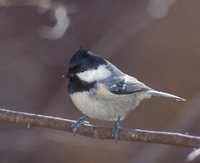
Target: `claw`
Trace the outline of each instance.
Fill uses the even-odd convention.
[[[119,125],[120,119],[121,118],[120,115],[115,123],[114,127],[112,131],[112,136],[114,137],[116,144],[117,142],[119,129],[123,128]]]
[[[77,121],[73,124],[72,123],[71,127],[73,131],[73,136],[75,136],[77,132],[77,130],[81,124],[85,124],[85,120],[84,122],[85,118],[87,118],[87,116],[86,115],[82,117]],[[86,123],[87,123],[87,122],[86,121]]]

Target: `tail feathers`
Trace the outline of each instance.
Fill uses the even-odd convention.
[[[177,100],[178,101],[185,101],[185,99],[171,94],[167,93],[154,90],[150,90],[148,91],[151,95],[156,96],[160,96],[164,97],[173,98]]]

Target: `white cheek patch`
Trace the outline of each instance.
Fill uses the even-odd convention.
[[[99,69],[94,70],[96,69],[89,70],[82,72],[78,73],[77,75],[80,79],[89,83],[93,83],[91,82],[102,80],[110,76],[111,74],[111,72],[107,69],[105,65],[102,65],[97,68]]]

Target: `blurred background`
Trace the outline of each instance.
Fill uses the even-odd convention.
[[[60,0],[56,1],[46,0],[0,0],[0,108],[18,111],[55,116],[77,120],[83,115],[74,106],[69,98],[67,90],[68,80],[60,78],[67,70],[67,66],[71,57],[80,46],[84,47],[105,58],[130,75],[134,76],[152,88],[174,94],[187,99],[187,102],[178,102],[172,99],[154,97],[141,103],[137,109],[131,112],[121,125],[126,128],[135,128],[186,133],[193,135],[200,135],[200,32],[200,0],[194,0],[117,0]],[[99,140],[78,135],[74,137],[71,133],[41,128],[32,128],[28,129],[24,126],[1,123],[0,128],[0,163],[7,163],[13,162],[20,163],[28,163],[80,162],[84,163],[105,162],[151,163],[186,162],[186,156],[193,150],[188,148],[165,145],[125,142],[120,141],[116,144],[113,140]],[[91,124],[108,127],[113,127],[114,123],[88,119]],[[191,162],[200,162],[199,157]]]

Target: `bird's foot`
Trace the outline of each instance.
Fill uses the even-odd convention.
[[[77,132],[77,130],[81,124],[89,123],[84,121],[86,117],[87,119],[88,115],[87,117],[86,115],[82,117],[77,121],[73,124],[72,123],[71,127],[73,131],[73,135],[75,136]]]
[[[116,144],[117,142],[119,130],[122,128],[119,124],[121,116],[120,118],[120,115],[115,123],[114,127],[112,131],[112,136],[114,137]]]

